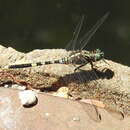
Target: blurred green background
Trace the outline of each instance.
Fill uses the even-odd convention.
[[[96,48],[99,48],[104,51],[106,58],[119,62],[123,64],[130,65],[130,57],[129,59],[130,51],[130,0],[102,0],[98,1],[94,0],[48,0],[24,0],[20,1],[16,0],[0,0],[0,44],[1,44],[7,47],[13,47],[19,51],[26,52],[30,51],[34,49],[55,48],[65,48],[67,44],[70,40],[74,31],[75,27],[79,20],[81,15],[84,14],[88,17],[87,18],[84,23],[82,30],[82,34],[89,30],[96,22],[99,19],[107,12],[109,11],[110,13],[109,17],[105,22],[100,28],[91,40],[87,45],[87,50],[92,50]]]

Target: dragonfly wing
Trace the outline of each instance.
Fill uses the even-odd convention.
[[[84,19],[84,15],[83,15],[80,20],[78,24],[77,25],[72,37],[71,41],[67,44],[66,49],[68,50],[72,50],[70,51],[75,50],[75,46],[76,46],[79,35],[80,32],[83,24]]]
[[[83,36],[79,42],[80,46],[80,48],[78,49],[83,50],[92,37],[96,32],[99,28],[104,22],[108,16],[109,14],[109,12],[107,12],[102,18],[98,20],[94,26]]]

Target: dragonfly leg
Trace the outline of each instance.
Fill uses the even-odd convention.
[[[94,67],[93,62],[90,62],[91,68],[94,69]]]
[[[84,64],[83,64],[75,68],[74,72],[75,72],[81,68],[82,67],[86,65],[88,63]],[[93,62],[90,62],[90,63],[92,70],[96,70],[96,68],[99,68],[97,66],[93,65]]]
[[[92,70],[94,70],[96,73],[97,68],[100,68],[92,63],[94,62],[90,62],[90,63]]]
[[[74,73],[75,72],[81,68],[82,67],[86,65],[87,64],[83,64],[79,66],[74,69]]]

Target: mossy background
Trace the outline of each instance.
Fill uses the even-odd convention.
[[[0,44],[1,44],[7,47],[11,46],[19,51],[26,52],[30,51],[34,49],[57,48],[65,48],[67,44],[70,40],[72,36],[75,27],[79,20],[81,15],[84,14],[88,17],[87,18],[84,23],[81,34],[85,33],[88,30],[95,24],[97,20],[101,18],[105,13],[109,11],[110,13],[109,17],[105,22],[100,28],[95,35],[87,45],[87,50],[92,50],[96,48],[99,48],[104,51],[106,58],[125,64],[130,65],[129,50],[130,52],[130,1],[128,0],[122,1],[124,0],[101,0],[99,1],[93,0],[37,0],[39,1],[33,0],[24,0],[20,1],[14,0],[0,0]]]

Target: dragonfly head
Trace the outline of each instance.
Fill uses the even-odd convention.
[[[94,51],[95,61],[100,61],[98,60],[104,59],[104,52],[103,52],[99,49],[97,49]]]

